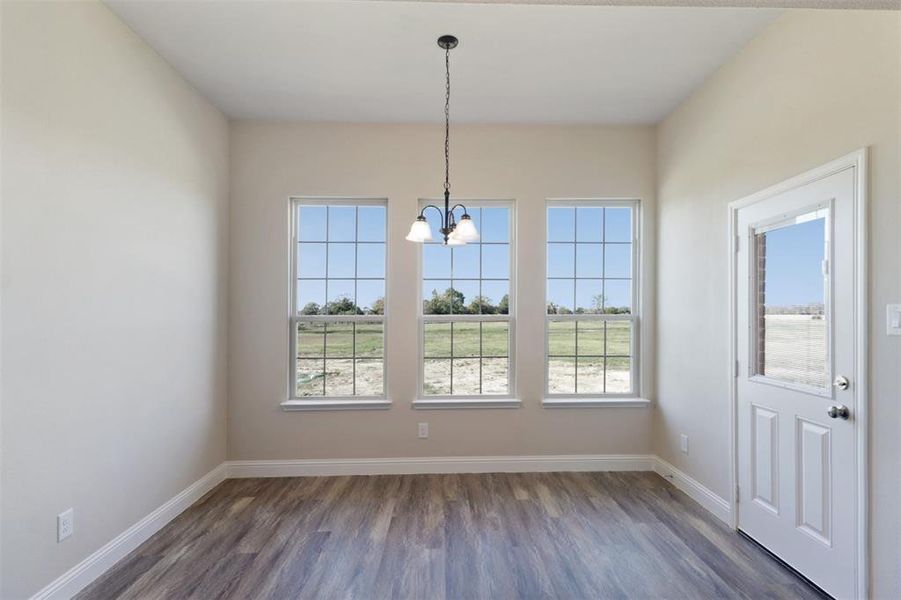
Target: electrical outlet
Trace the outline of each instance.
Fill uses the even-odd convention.
[[[429,437],[429,424],[426,422],[422,422],[418,424],[418,437],[421,439],[425,439]]]
[[[680,434],[680,448],[683,453],[688,454],[689,452],[689,437],[685,434]]]
[[[70,508],[57,515],[57,524],[58,542],[61,542],[72,535],[74,532],[74,509]]]

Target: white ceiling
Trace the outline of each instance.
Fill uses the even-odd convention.
[[[461,38],[460,46],[451,52],[453,122],[650,123],[659,121],[707,77],[780,13],[773,9],[637,7],[338,1],[183,1],[108,0],[109,7],[224,112],[235,118],[292,119],[324,121],[421,122],[443,120],[444,54],[436,45],[437,36],[448,32]]]

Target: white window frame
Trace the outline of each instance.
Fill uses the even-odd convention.
[[[521,404],[516,395],[515,343],[516,335],[516,283],[517,225],[515,199],[453,199],[469,208],[509,208],[509,280],[508,303],[508,315],[423,315],[423,256],[424,248],[418,248],[417,255],[418,372],[417,398],[413,403],[414,408],[421,409],[488,408],[518,408]],[[425,324],[430,323],[451,323],[454,322],[508,322],[508,377],[507,394],[455,395],[426,395],[424,391],[425,341]],[[418,204],[419,211],[429,204],[443,206],[443,199],[420,198]]]
[[[288,370],[287,400],[281,403],[283,409],[293,411],[302,410],[382,409],[391,407],[391,402],[387,399],[388,379],[388,314],[389,310],[388,287],[388,271],[390,247],[389,241],[390,221],[388,217],[388,199],[383,197],[316,197],[294,196],[289,199],[289,238],[290,242],[289,265],[288,357]],[[298,238],[298,214],[300,206],[383,206],[386,211],[385,238],[385,284],[384,311],[382,315],[299,315],[296,308],[298,272],[297,258]],[[296,396],[296,358],[297,326],[300,321],[330,323],[339,322],[368,323],[381,322],[383,331],[383,385],[382,394],[375,396]]]
[[[544,407],[567,407],[616,405],[621,406],[646,406],[649,402],[641,397],[640,359],[641,353],[640,341],[641,309],[641,234],[641,199],[565,198],[546,199],[544,214],[546,220],[549,208],[580,208],[589,207],[612,208],[632,208],[632,220],[631,258],[632,262],[631,285],[631,314],[589,314],[547,315],[547,255],[548,241],[545,237],[545,273],[543,310],[545,315],[544,334]],[[630,348],[630,375],[631,391],[627,393],[579,393],[567,394],[551,393],[549,389],[549,323],[561,321],[627,321],[632,322]]]

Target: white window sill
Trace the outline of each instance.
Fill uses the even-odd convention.
[[[635,398],[544,398],[541,405],[545,408],[605,408],[628,407],[635,407],[642,408],[649,407],[652,402],[648,399],[635,397]]]
[[[473,408],[477,409],[518,408],[521,406],[521,400],[514,398],[482,399],[467,398],[461,399],[417,399],[411,405],[416,409],[469,409]]]
[[[363,400],[359,399],[351,399],[347,400],[288,400],[281,403],[282,409],[286,411],[323,411],[346,410],[358,410],[389,409],[392,404],[390,400],[382,399]]]

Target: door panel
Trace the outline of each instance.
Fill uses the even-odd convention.
[[[855,375],[855,168],[849,168],[742,208],[737,212],[736,307],[738,466],[738,527],[833,596],[843,598],[854,597],[856,586],[856,541],[855,537],[857,469],[854,381],[849,389],[836,389],[832,384],[834,375]],[[848,405],[851,418],[829,418],[830,406]]]
[[[798,417],[797,421],[798,473],[798,527],[802,530],[827,546],[831,546],[830,532],[831,508],[831,429]]]
[[[751,453],[754,464],[752,468],[754,476],[752,493],[754,501],[778,515],[779,460],[778,443],[778,413],[754,404],[752,408],[754,415],[752,423],[754,433],[752,438],[754,446]]]

